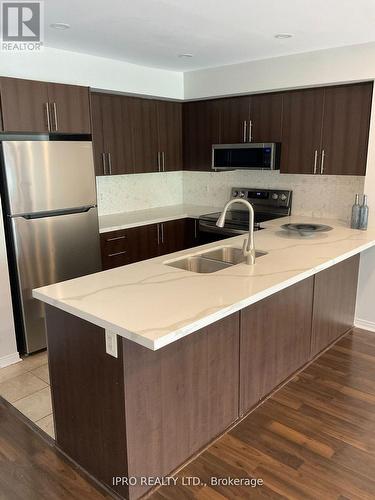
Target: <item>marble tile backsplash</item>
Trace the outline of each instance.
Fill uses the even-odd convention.
[[[258,171],[254,172],[235,171],[231,172],[184,172],[183,179],[183,201],[188,204],[209,205],[222,205],[229,199],[231,187],[243,187],[289,189],[293,190],[292,214],[301,215],[349,220],[355,193],[363,193],[364,187],[364,177],[350,176],[324,176],[281,174],[277,172],[266,172]]]
[[[231,187],[249,187],[287,189],[293,190],[293,203],[292,212],[296,215],[301,215],[349,220],[355,193],[363,193],[364,185],[364,177],[348,176],[322,176],[281,174],[277,172],[254,172],[234,171],[232,172],[174,172],[98,177],[97,184],[99,214],[103,215],[172,205],[187,204],[214,206],[223,205],[229,199]]]
[[[97,186],[98,208],[99,215],[106,215],[111,214],[179,204],[183,203],[183,172],[169,172],[167,173],[155,173],[128,175],[109,176],[97,177]]]

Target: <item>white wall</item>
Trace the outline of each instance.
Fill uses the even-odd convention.
[[[326,50],[294,55],[191,72],[186,73],[184,79],[184,97],[188,99],[266,91],[326,84],[350,82],[375,79],[375,43]],[[362,255],[361,262],[356,315],[356,324],[375,329],[375,251],[371,250]],[[373,108],[370,127],[370,138],[365,185],[365,192],[369,195],[370,215],[370,225],[375,228],[375,104]]]
[[[0,75],[54,82],[76,84],[115,91],[158,96],[179,99],[183,99],[183,74],[178,72],[146,67],[115,60],[73,52],[45,47],[44,51],[32,53],[12,53],[2,52],[0,58]]]
[[[7,259],[3,223],[2,208],[0,199],[0,368],[16,362],[20,359],[17,351],[13,318],[10,290]]]
[[[260,92],[300,87],[375,79],[375,43],[331,49],[262,60],[196,71],[186,72],[184,76],[184,99],[192,99],[213,96],[220,96],[254,92]]]

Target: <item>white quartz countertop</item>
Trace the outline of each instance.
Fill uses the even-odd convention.
[[[145,225],[158,223],[185,218],[197,218],[205,214],[221,211],[222,207],[217,207],[190,205],[175,205],[128,212],[99,216],[99,229],[101,233],[141,226]]]
[[[269,253],[257,259],[255,265],[239,264],[211,274],[198,274],[164,265],[169,261],[220,246],[235,246],[241,249],[244,235],[187,250],[37,289],[33,291],[33,296],[45,302],[153,350],[159,349],[247,306],[375,245],[375,230],[363,231],[349,229],[343,222],[294,216],[264,223],[266,229],[255,233],[256,248]],[[280,225],[287,222],[311,222],[327,224],[333,227],[332,231],[304,237],[281,230]]]

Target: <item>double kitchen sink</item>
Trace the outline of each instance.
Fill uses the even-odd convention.
[[[166,265],[180,269],[197,273],[212,273],[247,261],[241,249],[235,247],[223,246],[203,253],[164,263],[167,264]],[[256,258],[266,255],[267,252],[256,251]]]

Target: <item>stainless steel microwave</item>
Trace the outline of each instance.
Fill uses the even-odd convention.
[[[238,169],[251,170],[275,170],[279,169],[280,153],[280,143],[241,143],[239,144],[214,144],[212,147],[212,170],[234,170]]]

